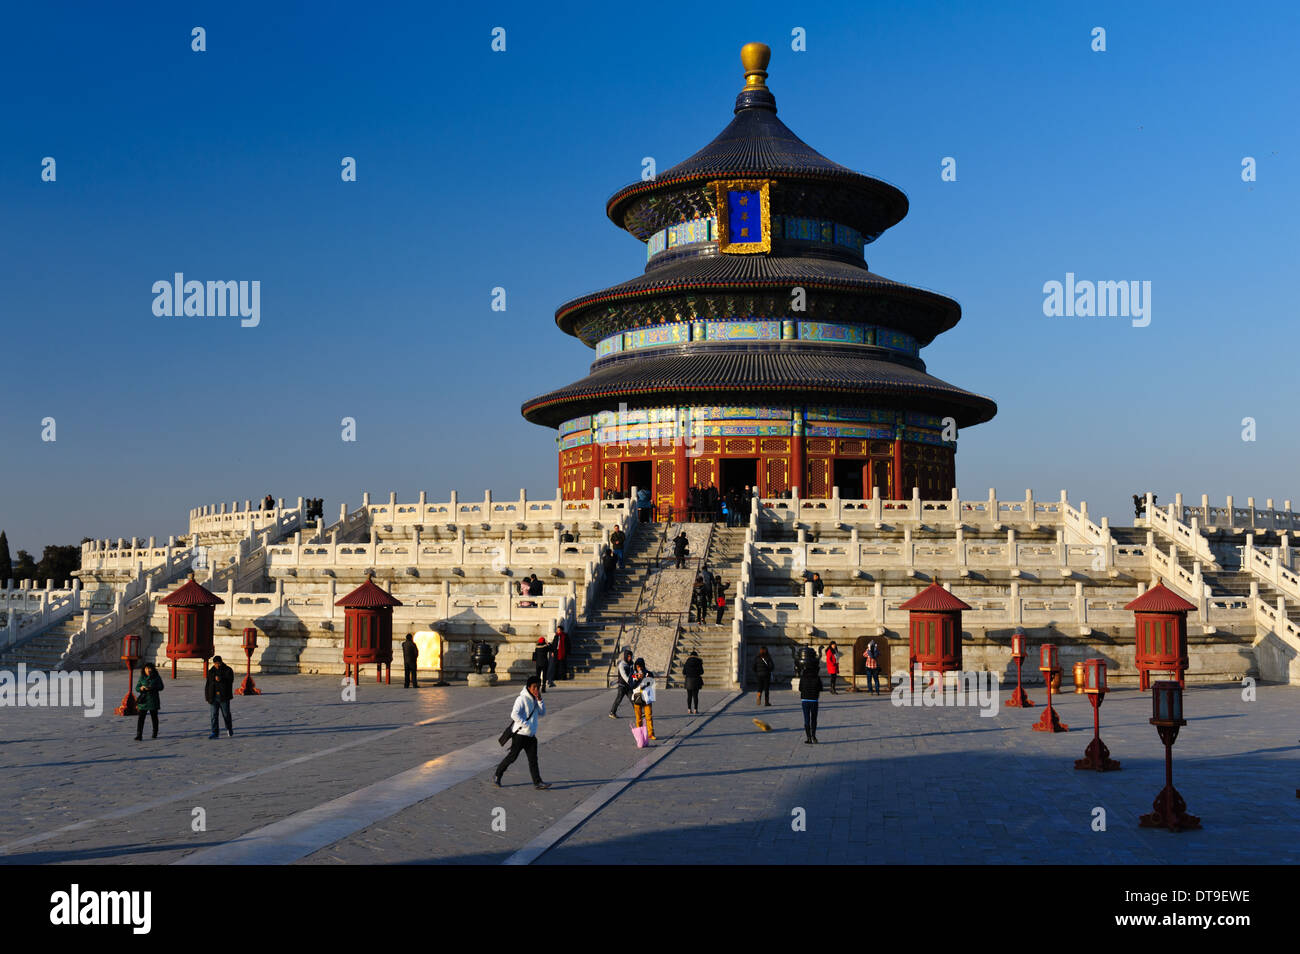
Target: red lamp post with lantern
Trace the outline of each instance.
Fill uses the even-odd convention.
[[[133,716],[138,714],[137,704],[133,692],[134,681],[133,674],[134,665],[139,659],[139,636],[128,634],[123,636],[121,660],[128,662],[128,691],[121,704],[115,710],[116,714],[122,716]]]
[[[237,694],[244,695],[261,694],[261,690],[256,687],[251,675],[251,656],[257,645],[257,630],[252,627],[245,627],[243,631],[243,640],[242,644],[246,655],[246,678],[236,690]]]
[[[1012,658],[1016,661],[1017,671],[1017,685],[1011,696],[1004,704],[1010,707],[1032,707],[1036,704],[1028,698],[1022,686],[1022,664],[1027,657],[1026,636],[1023,630],[1017,627],[1012,636]]]
[[[1186,725],[1182,707],[1182,686],[1176,681],[1158,681],[1152,684],[1153,716],[1149,721],[1156,726],[1160,737],[1165,746],[1166,785],[1153,801],[1153,812],[1140,816],[1140,827],[1166,827],[1173,831],[1201,828],[1200,819],[1187,813],[1185,802],[1173,786],[1172,777],[1172,748],[1181,726]]]
[[[1041,646],[1040,663],[1039,669],[1044,675],[1047,688],[1047,701],[1045,710],[1039,721],[1032,726],[1034,731],[1060,732],[1068,731],[1068,725],[1061,722],[1052,704],[1052,684],[1053,676],[1059,671],[1058,650],[1057,645],[1046,643]]]
[[[1097,771],[1107,771],[1118,770],[1122,767],[1119,762],[1110,758],[1108,749],[1099,737],[1099,709],[1108,690],[1106,673],[1107,669],[1105,661],[1099,658],[1092,658],[1082,662],[1082,691],[1089,696],[1094,712],[1094,737],[1085,750],[1085,757],[1075,761],[1075,769],[1091,769]]]

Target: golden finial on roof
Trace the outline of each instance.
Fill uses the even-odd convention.
[[[765,43],[752,42],[743,46],[741,52],[742,64],[745,70],[746,88],[765,88],[766,68],[770,60],[771,50]]]

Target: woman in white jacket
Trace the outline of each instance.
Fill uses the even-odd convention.
[[[497,767],[494,776],[494,784],[500,788],[502,774],[517,758],[521,750],[526,754],[534,787],[542,790],[550,788],[550,784],[541,780],[538,762],[538,720],[545,715],[545,705],[541,695],[540,678],[532,675],[515,701],[511,711],[512,726],[510,751]]]
[[[633,691],[633,700],[635,712],[634,726],[640,727],[644,723],[647,729],[648,738],[652,740],[657,739],[654,733],[652,709],[655,698],[655,685],[653,673],[647,671],[644,658],[637,658],[634,665],[636,680]]]

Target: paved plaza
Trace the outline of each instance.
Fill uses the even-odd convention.
[[[1132,689],[1113,692],[1102,707],[1102,735],[1123,770],[1104,774],[1073,770],[1091,735],[1091,708],[1081,695],[1054,696],[1069,733],[1050,735],[1029,730],[1042,711],[1043,687],[1029,691],[1039,707],[982,717],[978,707],[895,707],[887,695],[823,695],[817,746],[804,744],[798,699],[786,688],[772,694],[773,707],[756,708],[753,695],[705,689],[699,717],[686,716],[684,691],[661,690],[655,713],[660,745],[638,751],[627,728],[632,709],[625,701],[618,722],[606,718],[612,692],[561,688],[548,693],[540,752],[547,792],[533,789],[522,755],[496,790],[490,772],[502,753],[496,742],[518,687],[401,689],[362,680],[355,702],[343,701],[336,676],[259,676],[264,696],[234,700],[235,737],[209,740],[201,680],[193,673],[165,683],[160,739],[133,741],[134,721],[110,714],[126,682],[125,673],[108,673],[106,714],[86,719],[78,709],[0,708],[0,756],[5,766],[0,815],[0,862],[11,864],[357,863],[955,863],[1244,864],[1300,861],[1300,747],[1296,714],[1300,687],[1264,686],[1247,702],[1238,686],[1188,688],[1185,726],[1174,749],[1174,782],[1205,828],[1180,834],[1138,829],[1136,822],[1163,784],[1163,751],[1149,718],[1151,698]],[[1106,831],[1094,830],[1095,808],[1105,809]],[[752,722],[757,715],[773,728],[763,733]]]

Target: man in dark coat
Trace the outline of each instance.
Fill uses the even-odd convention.
[[[535,668],[535,673],[540,683],[539,690],[543,692],[546,686],[547,672],[550,660],[551,650],[544,637],[539,637],[532,657]]]
[[[682,673],[687,694],[688,714],[698,714],[699,694],[703,684],[703,668],[702,661],[695,650],[692,650],[682,666]]]
[[[404,669],[404,688],[418,688],[417,670],[418,652],[418,647],[413,640],[413,634],[408,632],[402,644],[402,649]]]
[[[687,535],[683,529],[673,541],[675,559],[677,568],[680,569],[684,567],[686,558],[689,552],[688,541]]]
[[[211,730],[210,739],[219,738],[219,714],[223,716],[229,738],[233,736],[233,730],[230,705],[234,692],[234,671],[224,664],[221,656],[214,656],[205,681],[205,699],[210,704],[211,714]]]

